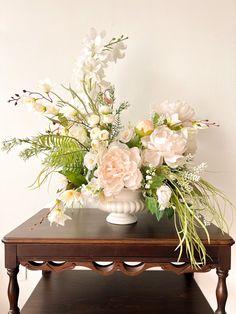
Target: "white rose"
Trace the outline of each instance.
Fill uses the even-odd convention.
[[[164,210],[169,206],[169,202],[171,197],[172,192],[170,188],[166,185],[162,185],[158,190],[157,188],[157,193],[158,201],[160,208],[160,210]]]
[[[99,109],[99,112],[102,114],[108,114],[112,112],[112,108],[110,106],[106,105],[102,105]]]
[[[52,89],[52,85],[50,79],[46,78],[43,80],[42,80],[39,82],[40,86],[45,93],[49,93]]]
[[[90,152],[89,152],[85,154],[84,159],[84,164],[88,170],[93,170],[95,167],[97,163],[97,154]]]
[[[98,127],[93,128],[90,132],[90,138],[93,140],[98,139],[101,131]]]
[[[79,125],[73,125],[69,130],[69,135],[75,138],[80,142],[83,144],[84,144],[87,140],[88,139],[86,129]]]
[[[134,130],[133,128],[129,128],[125,130],[124,130],[119,133],[118,138],[121,142],[126,143],[127,143],[133,138],[134,134]]]
[[[88,121],[89,126],[93,127],[98,124],[100,119],[98,115],[93,114],[89,116],[87,121]]]
[[[106,130],[101,130],[99,134],[99,139],[103,141],[105,141],[109,139],[109,132]]]
[[[106,124],[110,124],[114,122],[114,116],[111,114],[107,114],[109,115],[103,115],[102,118],[102,122]]]

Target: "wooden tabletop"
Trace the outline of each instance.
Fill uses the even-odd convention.
[[[110,244],[119,242],[126,243],[152,243],[156,245],[178,245],[179,241],[174,226],[173,220],[165,218],[158,222],[155,217],[148,213],[142,213],[138,214],[138,223],[129,225],[115,225],[107,223],[105,219],[107,215],[107,213],[97,209],[77,209],[69,210],[68,213],[73,219],[65,222],[65,226],[51,226],[46,218],[40,225],[39,223],[42,217],[47,213],[48,209],[43,209],[33,216],[28,220],[8,234],[3,239],[3,243],[99,243],[103,241]],[[233,239],[226,233],[223,234],[215,225],[211,224],[207,228],[209,232],[211,240],[210,245],[234,245]],[[208,246],[207,238],[203,231],[199,229],[199,234],[204,244]]]

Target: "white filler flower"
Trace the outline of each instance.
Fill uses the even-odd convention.
[[[157,191],[158,202],[160,206],[160,210],[165,210],[169,205],[170,198],[172,193],[170,188],[166,185],[162,185]]]
[[[89,152],[85,154],[84,159],[84,164],[88,170],[93,170],[95,167],[97,163],[97,154],[90,152]]]

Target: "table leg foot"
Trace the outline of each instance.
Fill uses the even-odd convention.
[[[8,296],[10,307],[8,314],[19,314],[20,312],[18,306],[19,288],[17,279],[17,275],[19,271],[19,266],[15,267],[17,268],[7,269],[7,273],[9,276],[8,295]]]
[[[51,271],[46,270],[42,270],[42,276],[49,276],[51,273]]]
[[[217,271],[218,278],[218,282],[216,290],[216,294],[218,307],[216,311],[215,310],[215,314],[226,314],[225,309],[226,302],[228,295],[227,287],[226,283],[226,279],[228,275],[228,270],[222,270],[218,268]]]

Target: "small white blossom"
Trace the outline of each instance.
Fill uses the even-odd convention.
[[[60,200],[64,203],[66,207],[70,207],[72,206],[74,202],[78,202],[80,201],[81,193],[76,191],[77,190],[70,189],[72,190],[67,190],[61,193],[58,198]]]
[[[94,128],[90,131],[90,138],[93,140],[98,139],[101,131],[100,128],[96,127]]]
[[[48,105],[47,104],[46,109],[45,113],[47,114],[50,114],[55,115],[59,113],[59,108],[57,106],[53,105]]]
[[[72,107],[68,105],[63,106],[65,107],[60,108],[60,113],[62,113],[65,117],[69,119],[73,119],[75,118],[77,114],[77,110],[76,110]]]
[[[102,105],[99,109],[99,112],[102,114],[108,114],[112,112],[112,108],[110,106],[106,105]]]
[[[58,225],[64,226],[66,220],[71,220],[71,217],[65,214],[65,209],[64,205],[62,201],[58,199],[57,198],[53,207],[52,207],[48,216],[48,219],[51,225],[53,224],[51,223],[55,223]]]
[[[45,93],[49,93],[52,89],[52,84],[50,79],[48,78],[44,78],[46,79],[42,80],[39,82],[40,86]]]
[[[99,134],[99,139],[103,141],[105,141],[109,139],[109,132],[106,130],[101,130]]]
[[[84,159],[84,164],[88,170],[93,170],[95,167],[97,163],[97,154],[90,152],[89,152],[85,154]]]
[[[34,110],[40,113],[44,113],[46,111],[46,107],[39,101],[38,100],[34,103],[33,108]]]
[[[93,127],[98,124],[100,119],[98,115],[93,114],[89,116],[87,120],[87,121],[89,125],[89,126]]]
[[[157,188],[157,193],[158,201],[160,208],[160,210],[165,210],[169,205],[169,203],[171,196],[172,193],[170,188],[166,185],[162,185],[158,190]]]
[[[114,122],[115,117],[111,114],[107,114],[109,115],[102,115],[102,122],[106,124],[110,124]]]
[[[125,57],[125,49],[128,47],[123,43],[125,42],[119,42],[117,43],[116,43],[111,51],[110,50],[109,57],[108,56],[109,60],[109,61],[114,62],[116,63],[118,59],[121,59]]]

